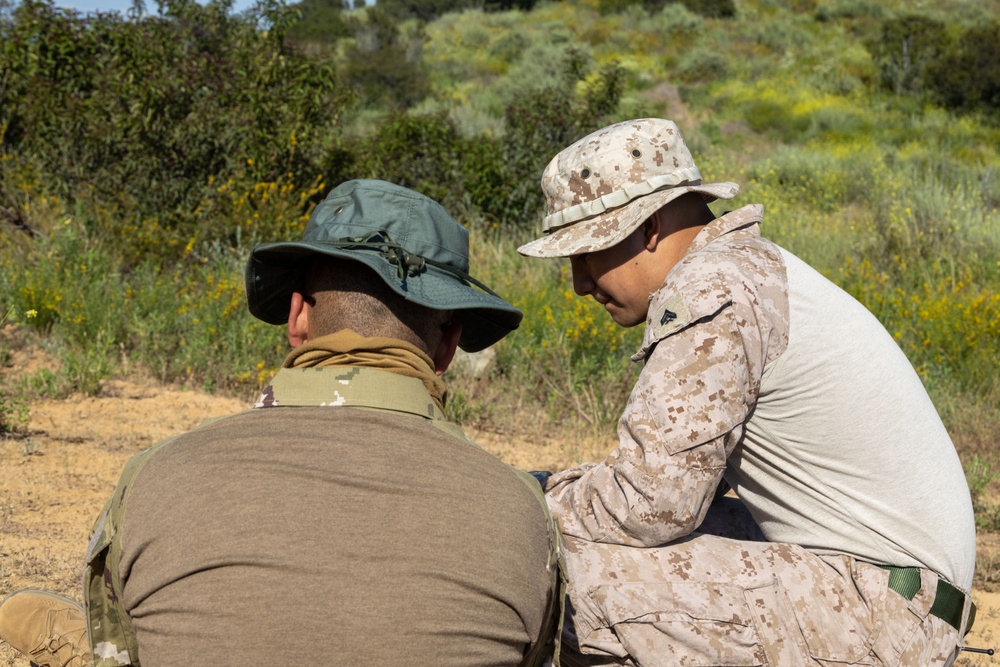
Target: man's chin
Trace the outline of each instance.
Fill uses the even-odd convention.
[[[645,322],[646,314],[638,314],[630,313],[613,302],[608,302],[604,307],[614,322],[624,328],[629,328],[634,327],[641,323]]]

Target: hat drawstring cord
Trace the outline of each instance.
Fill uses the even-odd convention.
[[[467,283],[474,285],[491,296],[501,298],[495,292],[485,285],[459,269],[444,263],[435,261],[409,252],[399,244],[393,241],[388,233],[383,230],[366,237],[345,237],[337,241],[323,241],[319,243],[345,248],[370,249],[376,251],[391,264],[397,267],[397,274],[400,280],[404,280],[410,275],[414,275],[425,269],[427,264],[452,274]]]

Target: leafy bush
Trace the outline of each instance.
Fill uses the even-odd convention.
[[[680,3],[667,3],[660,11],[653,16],[654,29],[661,34],[695,34],[704,29],[704,19]]]
[[[705,82],[710,82],[725,75],[728,67],[727,58],[713,50],[704,48],[696,48],[687,52],[680,61],[677,67],[677,72],[680,79],[686,83]]]
[[[604,15],[623,12],[629,6],[641,5],[650,12],[658,12],[667,6],[674,4],[681,5],[689,11],[700,16],[711,18],[730,18],[736,15],[735,0],[599,0],[599,12]]]
[[[0,437],[25,435],[27,431],[29,408],[22,396],[11,393],[4,388],[0,388]]]
[[[993,114],[995,119],[1000,120],[1000,19],[967,30],[955,41],[954,46],[937,60],[928,65],[929,86],[941,103],[950,108],[967,111],[981,110]]]
[[[429,22],[449,12],[459,12],[466,9],[473,9],[482,8],[486,3],[482,0],[380,0],[377,6],[396,22],[401,22],[413,19],[423,22]],[[533,4],[531,0],[497,0],[489,5],[491,9],[503,10],[518,7],[520,2],[525,2],[528,9]]]
[[[736,16],[736,7],[735,0],[680,0],[678,1],[691,11],[702,16],[712,18],[730,18]],[[653,0],[654,4],[659,4],[657,0]]]
[[[578,139],[606,125],[616,111],[620,101],[623,82],[623,72],[615,63],[610,64],[578,94],[574,91],[576,82],[583,78],[582,62],[571,59],[567,64],[564,81],[559,85],[528,93],[506,110],[504,147],[510,181],[500,210],[485,211],[503,220],[519,221],[523,224],[533,224],[537,216],[544,208],[544,200],[538,184],[545,165],[561,150]]]
[[[290,41],[300,44],[311,43],[331,43],[340,38],[352,36],[353,32],[349,23],[345,16],[346,12],[349,8],[339,0],[303,0],[292,7],[299,13],[298,19],[289,25],[286,34]]]
[[[0,100],[0,127],[5,151],[15,151],[39,164],[51,191],[70,201],[89,201],[138,222],[153,218],[158,226],[170,230],[189,223],[208,187],[207,176],[225,179],[246,173],[259,180],[270,180],[290,172],[311,181],[325,157],[327,142],[321,138],[347,100],[327,66],[286,50],[281,35],[290,15],[279,7],[259,15],[233,16],[221,0],[205,6],[181,1],[164,4],[162,15],[126,19],[115,13],[82,17],[43,1],[25,0],[1,28],[0,65],[6,92]],[[8,199],[0,206],[17,206]]]
[[[866,203],[876,200],[883,186],[885,169],[880,153],[864,143],[839,145],[835,150],[823,149],[805,149],[798,147],[782,147],[764,160],[751,164],[747,170],[747,178],[755,185],[770,189],[784,199],[796,202],[799,206],[824,213],[831,213],[853,204]]]
[[[427,76],[414,52],[420,45],[421,36],[417,35],[414,41],[404,40],[394,19],[379,6],[366,10],[364,20],[357,20],[355,44],[348,52],[346,67],[346,80],[361,91],[362,100],[371,107],[387,107],[397,110],[408,108],[427,95],[429,89]]]
[[[914,94],[927,92],[928,68],[948,50],[949,42],[946,26],[937,20],[921,15],[905,15],[884,21],[878,38],[869,44],[869,49],[879,68],[882,85],[896,94]]]
[[[440,202],[448,210],[456,215],[462,206],[465,150],[465,140],[459,135],[455,125],[445,113],[430,114],[405,114],[389,118],[376,128],[372,134],[358,141],[347,150],[355,158],[353,163],[341,166],[342,172],[334,176],[335,183],[353,177],[376,178],[393,182],[418,191]]]
[[[883,19],[887,11],[884,5],[876,0],[830,0],[819,3],[815,9],[814,14],[815,19],[820,22],[830,22],[842,19],[873,18]]]

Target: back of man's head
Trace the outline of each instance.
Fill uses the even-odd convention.
[[[452,311],[432,309],[402,298],[373,271],[361,263],[318,256],[311,264],[303,286],[304,295],[310,302],[312,309],[309,335],[313,338],[349,328],[362,336],[394,338],[415,345],[429,354],[434,351],[441,339],[443,326],[452,318]]]

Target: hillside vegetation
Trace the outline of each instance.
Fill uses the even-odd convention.
[[[764,203],[764,233],[811,263],[870,307],[892,333],[927,385],[965,460],[982,528],[1000,530],[1000,511],[990,497],[997,475],[996,444],[1000,415],[1000,2],[988,1],[766,0],[680,2],[609,0],[499,3],[383,0],[373,7],[352,10],[314,0],[291,6],[268,0],[239,15],[225,2],[167,1],[126,14],[81,16],[35,0],[0,2],[0,308],[6,347],[42,345],[60,364],[0,385],[0,432],[23,432],[30,397],[98,393],[113,376],[140,370],[166,382],[251,397],[278,366],[286,348],[281,330],[255,321],[245,309],[241,266],[253,243],[299,236],[312,207],[338,182],[353,177],[384,177],[441,200],[474,234],[473,273],[526,312],[522,327],[500,344],[488,377],[453,377],[451,408],[456,419],[483,428],[572,435],[610,433],[637,370],[627,360],[642,332],[616,328],[596,304],[573,296],[566,263],[521,259],[513,248],[537,234],[543,205],[537,181],[546,162],[562,147],[609,122],[648,115],[677,119],[706,180],[736,180],[743,188],[733,205]]]

